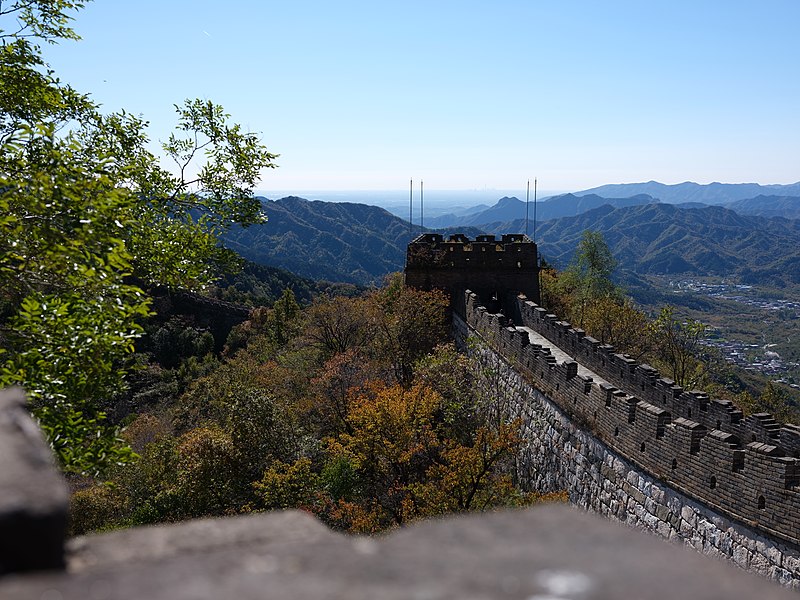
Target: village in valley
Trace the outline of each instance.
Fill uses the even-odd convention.
[[[784,383],[795,389],[800,389],[800,363],[793,359],[797,353],[798,338],[796,329],[800,323],[800,301],[790,297],[782,298],[779,293],[756,286],[724,280],[687,279],[670,279],[669,288],[674,295],[706,297],[728,306],[736,313],[710,323],[701,317],[697,317],[708,325],[705,344],[717,349],[723,358],[735,365],[744,369],[761,373],[780,383]],[[743,331],[742,321],[747,321],[752,331]],[[736,330],[731,326],[736,322]]]

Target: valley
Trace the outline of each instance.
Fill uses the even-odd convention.
[[[800,291],[796,287],[783,289],[740,283],[731,279],[715,277],[679,277],[660,275],[651,275],[644,278],[658,293],[659,304],[669,303],[675,306],[679,317],[699,320],[708,326],[705,344],[717,350],[722,358],[739,368],[766,376],[774,381],[785,384],[795,390],[800,390]],[[631,289],[632,294],[646,310],[654,312],[657,308],[652,295],[638,296],[635,289]]]

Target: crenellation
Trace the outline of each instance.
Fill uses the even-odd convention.
[[[570,360],[563,363],[566,369],[566,379],[570,379],[578,375],[578,363]]]
[[[785,448],[788,454],[800,459],[800,426],[789,424],[784,424],[780,429],[778,438],[781,446]]]
[[[678,417],[671,422],[677,433],[678,438],[681,442],[680,447],[690,455],[698,454],[700,447],[700,442],[707,432],[706,428],[699,423],[682,417]]]
[[[722,429],[735,435],[744,441],[760,440],[780,443],[782,435],[791,446],[791,452],[800,455],[800,428],[782,433],[780,425],[768,414],[744,418],[740,410],[731,403],[726,404],[696,390],[686,391],[669,379],[662,377],[652,366],[640,364],[629,356],[616,352],[614,347],[600,342],[570,328],[563,329],[556,326],[564,322],[526,298],[519,297],[519,313],[523,325],[531,328],[563,348],[573,351],[573,355],[589,368],[617,386],[629,388],[645,401],[664,407],[674,415],[697,421],[709,429]]]
[[[664,409],[647,402],[641,401],[637,407],[637,411],[641,414],[636,418],[645,425],[648,429],[652,429],[655,433],[655,439],[663,438],[666,425],[671,422],[671,414]]]

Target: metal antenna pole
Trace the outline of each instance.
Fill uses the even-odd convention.
[[[534,221],[533,238],[534,244],[536,241],[536,223],[537,223],[536,219],[537,211],[536,212],[537,206],[537,179],[535,179],[534,184]]]
[[[420,222],[421,232],[424,231],[424,214],[423,191],[423,182],[421,179],[420,184],[420,212],[421,210]]]
[[[529,201],[530,183],[529,178],[527,182],[526,197],[526,202],[525,225],[525,235],[528,236],[528,223]]]
[[[409,214],[410,232],[413,237],[413,178],[410,179],[409,196]]]

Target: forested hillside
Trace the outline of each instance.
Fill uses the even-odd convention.
[[[363,285],[379,285],[387,274],[403,270],[407,243],[421,232],[417,226],[412,232],[408,222],[379,207],[350,203],[311,201],[296,197],[288,197],[273,201],[261,199],[268,222],[247,227],[235,227],[223,235],[224,244],[249,260],[261,264],[283,268],[303,277]],[[462,232],[474,236],[482,231],[467,226]],[[457,230],[451,228],[441,231],[446,234]]]
[[[72,532],[81,533],[97,529],[293,507],[310,511],[335,528],[368,534],[441,513],[526,505],[540,498],[516,489],[510,476],[512,460],[521,446],[518,422],[503,419],[503,398],[494,387],[488,369],[456,351],[449,342],[448,299],[443,293],[412,290],[397,276],[384,288],[356,298],[322,297],[303,310],[288,289],[272,307],[255,309],[248,320],[232,331],[223,355],[213,355],[207,333],[176,320],[154,324],[138,357],[142,368],[125,403],[116,403],[125,427],[121,436],[139,456],[137,460],[108,470],[102,479],[73,478]]]
[[[616,209],[606,206],[572,217],[548,221],[538,224],[537,235],[541,255],[554,264],[563,266],[568,264],[584,230],[595,230],[602,233],[622,269],[641,274],[676,274],[733,276],[745,283],[761,283],[783,285],[800,283],[800,221],[742,215],[722,207],[684,208],[658,203]],[[524,225],[523,220],[486,226],[491,232],[519,231]]]
[[[359,204],[310,201],[295,197],[288,197],[273,201],[262,199],[262,205],[268,221],[265,225],[231,229],[223,238],[226,245],[253,262],[284,268],[303,277],[355,283],[365,285],[377,283],[387,274],[401,269],[405,255],[405,248],[412,235],[408,223],[381,208]]]

